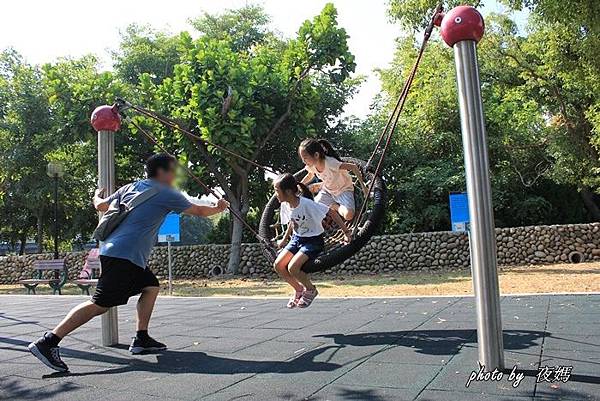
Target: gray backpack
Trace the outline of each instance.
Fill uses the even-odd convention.
[[[110,203],[108,210],[102,216],[92,236],[95,239],[99,241],[104,241],[118,226],[127,216],[132,210],[157,194],[160,190],[155,186],[139,193],[127,202],[122,202],[121,195],[120,195]],[[122,191],[125,193],[128,191]]]

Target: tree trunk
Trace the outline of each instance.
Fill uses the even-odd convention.
[[[239,267],[241,259],[241,246],[243,234],[243,223],[236,218],[237,217],[231,216],[232,222],[232,227],[230,252],[228,264],[228,272],[232,274],[237,274],[239,271]],[[231,205],[234,210],[239,211],[240,209],[238,202],[232,202]]]
[[[596,199],[596,194],[595,194],[587,188],[583,188],[580,192],[584,205],[594,221],[600,221],[600,208],[596,202],[595,197]]]
[[[19,255],[23,255],[25,252],[27,237],[25,233],[22,233],[20,237],[20,242]]]
[[[40,209],[40,211],[37,216],[37,239],[36,237],[37,244],[38,250],[37,248],[38,253],[43,253],[43,213]]]
[[[243,238],[244,223],[243,223],[236,217],[231,214],[232,225],[230,254],[228,264],[228,272],[234,274],[238,274],[241,258],[241,246]],[[248,194],[248,178],[247,173],[243,172],[235,177],[232,183],[232,188],[235,195],[235,199],[230,199],[231,207],[245,220],[249,209]]]

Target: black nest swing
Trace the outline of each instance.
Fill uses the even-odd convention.
[[[350,222],[350,227],[354,232],[351,242],[345,244],[343,232],[331,221],[325,220],[325,250],[315,259],[306,263],[303,267],[303,271],[309,273],[325,271],[346,260],[359,251],[375,233],[385,214],[385,187],[384,182],[380,175],[374,174],[373,170],[367,168],[367,163],[359,159],[343,157],[343,161],[358,165],[368,187],[372,185],[372,189],[366,199],[362,190],[355,184],[355,197],[358,208],[357,209],[356,221]],[[285,231],[278,222],[278,211],[281,204],[273,194],[266,205],[262,215],[259,227],[259,235],[272,243],[282,238]],[[304,169],[295,174],[296,178],[301,179],[306,173]],[[364,214],[359,216],[358,209],[366,202]]]

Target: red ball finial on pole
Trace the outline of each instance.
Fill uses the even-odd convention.
[[[115,106],[104,105],[96,108],[93,112],[91,116],[91,124],[96,131],[108,131],[115,132],[119,130],[121,126],[121,118]]]
[[[441,22],[441,34],[444,41],[451,47],[458,42],[467,40],[471,40],[477,42],[481,39],[484,33],[484,21],[482,15],[474,8],[470,6],[458,6],[446,13]]]

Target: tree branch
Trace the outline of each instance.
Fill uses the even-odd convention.
[[[267,133],[260,142],[257,148],[251,158],[251,160],[255,160],[262,150],[266,145],[271,138],[281,127],[289,117],[291,114],[291,110],[295,99],[294,98],[297,92],[301,82],[308,76],[312,68],[312,65],[305,68],[300,75],[298,79],[294,84],[293,88],[290,92],[289,99],[287,105],[286,110],[277,120],[271,129]]]

